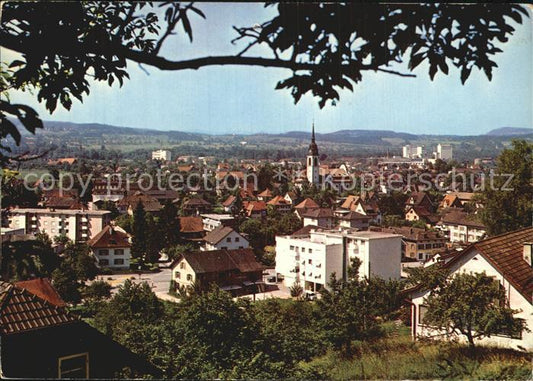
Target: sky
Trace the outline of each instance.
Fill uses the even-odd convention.
[[[528,18],[520,25],[513,25],[517,31],[502,48],[504,52],[495,56],[498,67],[493,72],[493,78],[490,82],[483,73],[474,69],[465,86],[461,85],[459,71],[450,67],[450,75],[446,76],[439,72],[432,82],[429,78],[427,65],[421,64],[414,72],[417,78],[406,78],[383,73],[363,72],[363,80],[354,87],[354,92],[342,91],[336,106],[328,105],[321,110],[318,105],[318,99],[307,93],[296,106],[288,90],[274,90],[278,81],[291,76],[287,69],[237,66],[204,67],[198,70],[165,71],[128,62],[129,80],[120,88],[116,82],[111,88],[104,82],[92,82],[90,95],[81,103],[75,100],[69,112],[59,106],[52,115],[29,93],[10,93],[13,102],[28,104],[36,109],[44,120],[67,121],[82,123],[102,123],[119,126],[218,134],[280,133],[290,131],[309,131],[314,120],[317,132],[324,133],[347,129],[391,130],[419,134],[440,134],[479,135],[499,127],[520,127],[533,128],[533,18]],[[244,47],[244,43],[233,45],[229,42],[237,35],[232,26],[249,26],[269,20],[275,11],[258,3],[239,4],[217,3],[197,3],[198,7],[206,14],[206,20],[191,14],[194,39],[192,45],[179,26],[176,35],[170,37],[160,54],[170,59],[185,59],[210,55],[224,55],[237,53]],[[249,52],[253,57],[268,53],[262,47]],[[4,61],[10,57],[9,52],[3,51]]]

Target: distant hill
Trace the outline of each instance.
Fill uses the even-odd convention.
[[[529,128],[525,128],[505,127],[501,127],[503,128],[494,129],[485,134],[485,135],[494,136],[507,136],[526,135],[533,134],[533,129]]]

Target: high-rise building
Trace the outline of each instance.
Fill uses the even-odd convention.
[[[418,146],[404,145],[402,151],[402,156],[405,158],[411,158],[409,159],[418,158],[422,158],[424,155],[424,149],[422,146]]]
[[[437,146],[436,159],[447,160],[451,160],[453,157],[453,152],[452,145],[450,144],[438,144]]]

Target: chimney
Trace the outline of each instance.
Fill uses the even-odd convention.
[[[533,249],[532,251],[533,243],[531,242],[525,242],[523,245],[523,259],[528,263],[530,267],[533,267],[532,254]]]

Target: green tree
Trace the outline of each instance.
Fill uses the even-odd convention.
[[[146,248],[144,260],[149,263],[156,263],[160,258],[159,252],[165,243],[165,237],[164,232],[161,228],[161,224],[157,221],[151,213],[147,213],[146,216]]]
[[[164,238],[163,245],[166,249],[174,246],[180,243],[180,221],[178,217],[178,208],[173,203],[168,200],[164,205],[161,211],[160,215],[159,224],[162,234]]]
[[[85,287],[83,294],[84,298],[91,300],[98,301],[104,300],[110,298],[111,294],[112,286],[104,280],[98,280],[93,282],[89,285]]]
[[[462,273],[453,276],[446,283],[435,289],[431,293],[425,300],[427,311],[424,317],[424,323],[432,326],[439,327],[449,335],[464,335],[471,347],[475,347],[475,340],[497,334],[503,334],[514,335],[526,329],[525,322],[521,319],[514,318],[514,314],[519,311],[507,307],[505,291],[499,282],[483,273],[470,274]]]
[[[363,79],[363,72],[374,71],[408,77],[414,75],[409,73],[423,62],[429,63],[429,75],[432,80],[438,71],[448,75],[450,65],[458,67],[464,84],[474,67],[484,71],[490,81],[495,64],[492,56],[502,51],[493,43],[507,41],[514,31],[508,22],[522,23],[522,16],[529,17],[525,7],[514,4],[476,4],[462,5],[442,3],[418,5],[409,4],[309,3],[287,3],[269,4],[273,9],[273,18],[251,26],[235,27],[236,41],[242,40],[246,45],[240,53],[227,56],[206,56],[193,59],[172,61],[159,54],[165,42],[181,26],[192,42],[193,32],[190,18],[192,14],[205,18],[201,10],[190,4],[174,3],[154,4],[142,2],[99,2],[89,1],[66,3],[44,2],[8,2],[3,5],[0,35],[1,46],[21,55],[1,68],[1,138],[9,137],[20,145],[21,135],[16,126],[7,116],[18,119],[27,130],[33,133],[44,126],[36,112],[28,106],[10,103],[6,89],[35,91],[38,100],[43,101],[50,113],[56,109],[58,103],[70,110],[73,97],[81,101],[89,91],[89,77],[112,85],[129,77],[126,68],[127,60],[165,70],[196,69],[212,65],[253,65],[290,69],[291,75],[277,83],[276,89],[289,89],[296,103],[308,92],[318,97],[321,108],[330,100],[333,104],[340,99],[339,90],[352,88]],[[267,55],[256,57],[245,54],[251,46],[264,45]],[[9,148],[2,143],[1,162],[9,161]],[[402,72],[389,69],[391,63],[403,63]]]
[[[533,144],[523,140],[513,140],[512,148],[506,149],[498,156],[494,180],[485,185],[485,190],[480,194],[479,199],[483,205],[479,212],[482,220],[486,227],[489,235],[495,235],[531,226],[533,222],[533,205],[532,201],[533,189]],[[513,177],[506,185],[509,176]]]
[[[52,249],[50,240],[46,241],[44,236],[40,236],[38,240],[14,241],[6,241],[2,242],[0,261],[0,272],[2,279],[10,281],[26,280],[36,277],[50,277],[54,269],[58,267],[59,263],[59,259]]]
[[[80,290],[82,285],[78,279],[76,272],[68,262],[63,261],[59,267],[53,271],[52,276],[52,283],[64,301],[68,303],[77,304],[81,301],[81,294]]]
[[[139,202],[136,207],[133,213],[132,234],[132,239],[131,254],[132,258],[137,258],[142,261],[147,249],[147,231],[146,214],[142,202]]]

